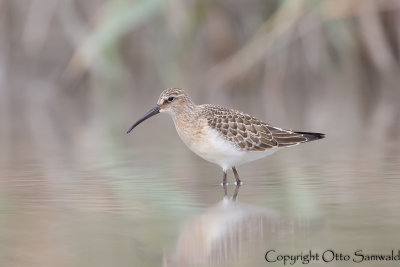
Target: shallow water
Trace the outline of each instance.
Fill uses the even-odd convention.
[[[222,173],[219,167],[202,160],[191,152],[175,136],[167,142],[162,139],[149,144],[143,143],[144,135],[139,132],[137,137],[130,136],[129,143],[91,141],[75,147],[62,146],[41,154],[15,152],[17,156],[1,164],[0,211],[0,266],[266,266],[265,252],[273,249],[272,258],[280,254],[296,255],[310,251],[321,254],[328,249],[351,256],[349,262],[337,260],[331,262],[331,266],[349,266],[356,250],[362,249],[364,253],[390,253],[393,248],[398,253],[400,236],[400,142],[386,143],[344,142],[330,138],[283,150],[267,158],[238,167],[238,171],[244,183],[239,189],[233,185],[233,173],[228,173],[227,197],[220,185]],[[325,265],[321,258],[308,264],[312,266]],[[378,262],[364,261],[361,266],[376,266]],[[282,261],[272,266],[284,266]],[[399,264],[392,261],[386,265]],[[238,198],[232,199],[236,192]]]

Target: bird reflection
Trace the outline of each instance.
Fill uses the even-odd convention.
[[[274,211],[269,209],[239,202],[238,197],[240,186],[236,186],[235,190],[231,198],[228,197],[228,188],[223,186],[224,196],[222,200],[207,209],[187,222],[179,237],[175,251],[172,256],[168,261],[164,260],[164,266],[216,266],[225,265],[231,262],[237,263],[250,258],[263,258],[263,255],[253,255],[255,251],[265,249],[265,241],[272,239],[286,229],[291,228],[293,220],[285,218]]]

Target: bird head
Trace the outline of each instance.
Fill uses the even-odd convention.
[[[145,120],[161,112],[165,112],[173,115],[178,114],[184,110],[182,109],[188,108],[192,108],[194,105],[190,98],[184,90],[179,88],[170,88],[163,91],[158,99],[157,104],[131,126],[131,128],[126,132],[129,133],[138,125]]]

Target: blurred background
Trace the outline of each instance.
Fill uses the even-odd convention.
[[[171,119],[162,114],[142,124],[130,135],[124,134],[130,125],[155,104],[162,90],[169,87],[185,88],[197,104],[210,103],[236,108],[282,128],[327,133],[326,139],[276,155],[238,170],[247,184],[239,194],[245,202],[290,216],[322,217],[335,229],[350,224],[343,236],[351,235],[357,229],[359,236],[376,231],[376,219],[386,217],[385,234],[400,227],[393,211],[399,204],[398,193],[400,114],[400,2],[395,0],[211,0],[0,0],[0,266],[154,266],[179,264],[177,240],[187,220],[222,199],[223,191],[217,186],[222,175],[219,167],[203,161],[189,151],[178,138]],[[292,236],[282,246],[319,247],[319,242],[304,238],[303,232],[298,240]],[[361,241],[345,242],[335,230],[321,231],[332,238],[332,246],[342,249],[342,244],[360,246]],[[333,206],[351,201],[350,209],[336,211]],[[380,246],[377,236],[361,242]],[[372,222],[359,229],[358,222]],[[217,256],[219,265],[225,261]],[[346,217],[344,222],[334,220]]]

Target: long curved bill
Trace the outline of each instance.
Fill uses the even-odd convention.
[[[142,117],[139,120],[135,122],[127,132],[128,135],[137,125],[138,125],[145,120],[159,113],[160,111],[160,106],[157,105],[150,110]]]

